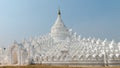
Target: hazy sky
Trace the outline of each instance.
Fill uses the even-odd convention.
[[[34,36],[33,37],[49,33],[50,31],[51,26],[53,25],[57,17],[57,11],[59,7],[60,7],[62,15],[62,18],[65,24],[68,28],[72,28],[73,30],[79,34],[84,37],[89,37],[89,36],[103,39],[106,38],[107,38],[110,40],[115,39],[113,40],[120,41],[120,0],[0,0],[0,46],[4,47],[10,44],[15,40],[16,40],[19,42],[26,38],[28,39],[30,36]]]

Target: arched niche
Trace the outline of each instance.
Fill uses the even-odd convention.
[[[17,45],[13,45],[10,49],[11,53],[11,63],[14,64],[18,64],[18,46]]]

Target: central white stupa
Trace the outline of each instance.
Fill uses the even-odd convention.
[[[54,25],[52,26],[50,36],[51,34],[51,36],[54,40],[55,42],[59,42],[65,40],[67,40],[65,39],[69,37],[69,32],[67,28],[64,24],[61,18],[61,13],[59,9],[58,11],[58,15],[57,20],[56,20]]]

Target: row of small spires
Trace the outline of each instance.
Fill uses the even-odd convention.
[[[82,40],[96,40],[105,41],[109,41],[110,42],[106,37],[104,40],[103,40],[99,38],[92,37],[84,38],[86,37],[81,37],[81,35],[77,35],[77,33],[75,31],[74,33],[72,29],[69,29],[69,32],[72,32],[73,35],[81,39]],[[37,36],[33,38],[33,37],[28,38],[31,39],[28,41],[31,41],[37,38],[42,37],[46,37],[46,35],[50,35],[50,32],[49,34],[43,35],[42,35],[38,37]],[[58,14],[61,14],[60,11],[61,10],[58,10]],[[13,43],[17,43],[17,41],[15,39]],[[23,39],[22,42],[26,41],[26,39]],[[111,42],[115,42],[114,40],[111,40]]]
[[[113,43],[118,43],[113,40],[111,41],[109,41],[105,38],[106,39],[102,40],[99,38],[97,39],[93,37],[94,38],[89,37],[87,38],[83,37],[83,39],[79,34],[79,37],[77,37],[81,40],[86,41],[93,41],[91,40],[95,41],[108,42]],[[26,39],[22,39],[24,40],[20,43],[26,42],[29,42],[30,41],[31,43],[34,39],[35,40],[37,39],[30,38],[30,40],[28,41]],[[14,40],[13,44],[16,44],[17,42],[18,41]],[[43,37],[47,37],[45,36],[40,36]],[[119,45],[120,43],[120,42],[118,42]],[[5,47],[4,49],[6,49]],[[38,36],[38,38],[39,38],[39,37]]]

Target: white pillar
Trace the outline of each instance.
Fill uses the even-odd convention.
[[[18,65],[21,65],[21,55],[20,50],[21,52],[20,47],[18,47],[18,55],[17,53],[18,57]]]
[[[20,65],[22,65],[22,50],[20,48]]]
[[[12,64],[12,49],[10,49],[10,64]]]

